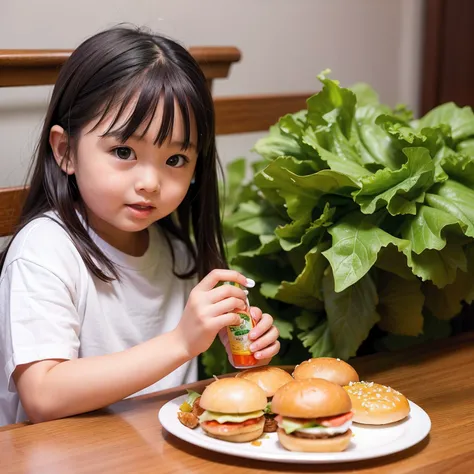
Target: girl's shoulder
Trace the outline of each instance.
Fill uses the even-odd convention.
[[[46,213],[34,219],[30,222],[18,232],[13,239],[7,253],[4,268],[17,259],[27,260],[33,263],[43,264],[47,266],[60,262],[73,264],[80,256],[70,237],[58,216],[52,212],[46,212]]]

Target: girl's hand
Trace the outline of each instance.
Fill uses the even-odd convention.
[[[211,271],[191,292],[181,320],[176,329],[179,337],[189,358],[195,357],[209,348],[219,331],[227,326],[240,324],[241,320],[239,315],[233,311],[237,309],[244,309],[246,305],[246,293],[241,288],[231,285],[223,285],[216,287],[219,282],[228,281],[237,283],[244,287],[252,285],[243,275],[235,271],[219,269]]]
[[[257,307],[251,307],[250,311],[256,325],[249,334],[250,339],[253,341],[249,349],[254,353],[255,358],[259,361],[258,365],[267,365],[274,356],[278,354],[280,347],[280,342],[278,341],[279,333],[278,329],[273,324],[273,319],[271,315],[264,313]]]
[[[262,314],[262,311],[256,307],[251,307],[250,311],[256,325],[249,334],[252,344],[250,348],[258,362],[257,366],[267,365],[275,355],[279,353],[280,345],[278,339],[279,335],[279,331],[273,324],[273,317],[266,313]],[[232,356],[228,339],[226,328],[223,328],[219,334],[221,341],[225,347],[228,354],[229,360],[232,365]]]

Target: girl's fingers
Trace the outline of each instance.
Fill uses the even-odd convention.
[[[251,307],[250,310],[251,315],[256,324],[257,323],[262,319],[262,312],[260,308],[256,307]]]
[[[223,315],[229,313],[234,313],[239,310],[246,310],[246,303],[240,299],[234,297],[230,297],[210,306],[210,311],[209,316],[215,317]]]
[[[273,343],[264,349],[256,352],[254,355],[256,359],[263,362],[263,361],[268,359],[268,360],[267,364],[269,362],[271,358],[278,354],[280,347],[280,343],[278,340]],[[260,365],[264,365],[263,363]]]
[[[268,314],[266,313],[262,314],[262,315],[260,320],[250,333],[250,339],[252,340],[256,340],[264,334],[272,327],[273,323],[273,318]]]
[[[259,351],[271,345],[277,340],[279,336],[279,332],[277,328],[273,325],[266,333],[251,344],[250,349],[254,353]]]
[[[253,287],[256,283],[248,279],[240,273],[236,271],[224,269],[216,269],[211,271],[208,275],[201,280],[196,287],[204,291],[209,291],[213,289],[218,283],[228,281],[237,283],[245,287]]]
[[[232,297],[238,298],[245,302],[247,299],[247,295],[246,290],[241,289],[241,288],[230,285],[222,285],[207,292],[207,296],[211,304],[217,303],[227,298]]]
[[[220,315],[214,318],[213,317],[212,323],[216,325],[215,326],[218,332],[219,331],[227,326],[235,326],[240,324],[241,320],[239,314],[235,313],[228,313]]]

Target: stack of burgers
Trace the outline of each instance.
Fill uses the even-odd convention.
[[[200,410],[204,410],[198,418],[201,427],[208,436],[232,442],[245,442],[257,439],[265,432],[277,432],[281,445],[291,451],[314,452],[336,452],[346,450],[352,438],[351,422],[378,425],[396,422],[406,417],[410,409],[407,399],[400,393],[388,387],[373,383],[360,382],[357,372],[346,362],[333,358],[313,358],[295,367],[292,375],[281,369],[274,367],[255,368],[239,372],[236,377],[219,379],[207,386],[199,400]]]

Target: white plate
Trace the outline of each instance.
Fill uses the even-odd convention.
[[[351,429],[354,435],[350,444],[345,451],[336,453],[306,453],[287,451],[278,443],[278,437],[276,433],[268,433],[259,438],[260,446],[253,445],[249,442],[245,443],[232,443],[212,438],[206,435],[200,427],[193,430],[188,428],[181,424],[177,417],[179,406],[188,398],[184,395],[168,402],[162,407],[158,415],[161,425],[169,432],[175,436],[190,443],[203,448],[221,453],[253,459],[289,463],[324,463],[356,461],[388,455],[409,448],[424,439],[430,431],[431,425],[430,418],[424,410],[414,403],[410,401],[411,412],[408,418],[395,424],[384,426],[368,426],[353,424]]]

